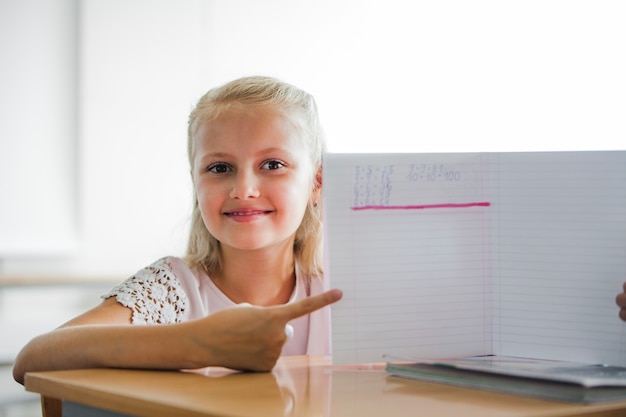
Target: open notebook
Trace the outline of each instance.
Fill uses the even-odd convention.
[[[626,368],[622,367],[598,365],[582,365],[578,363],[496,356],[482,356],[457,360],[405,362],[392,361],[387,364],[386,371],[392,376],[464,387],[568,402],[591,403],[626,400]]]
[[[331,285],[344,290],[343,300],[332,307],[333,359],[335,363],[382,362],[385,354],[399,357],[450,358],[490,354],[618,365],[626,365],[626,325],[620,321],[614,299],[626,277],[626,151],[410,154],[326,154],[324,161],[324,194],[327,264]]]

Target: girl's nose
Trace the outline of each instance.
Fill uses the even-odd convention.
[[[259,194],[259,189],[257,179],[255,175],[251,173],[243,172],[239,172],[235,177],[229,195],[230,198],[239,199],[258,198]]]

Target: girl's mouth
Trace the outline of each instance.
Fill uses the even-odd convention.
[[[271,212],[268,210],[253,210],[251,211],[236,211],[223,213],[227,216],[231,216],[235,217],[240,216],[249,216],[267,214]]]

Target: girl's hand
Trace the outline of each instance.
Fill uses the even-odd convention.
[[[189,334],[192,339],[193,351],[190,355],[198,368],[217,363],[225,367],[242,370],[263,371],[270,371],[274,366],[282,351],[283,346],[287,338],[285,331],[286,324],[292,320],[333,303],[342,298],[341,290],[333,290],[293,303],[279,306],[267,307],[240,306],[219,311],[204,318],[188,323],[193,326]]]

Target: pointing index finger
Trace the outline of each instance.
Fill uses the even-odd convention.
[[[280,317],[287,321],[289,321],[329,305],[341,299],[343,294],[340,289],[333,289],[323,293],[309,297],[296,302],[278,307]]]

